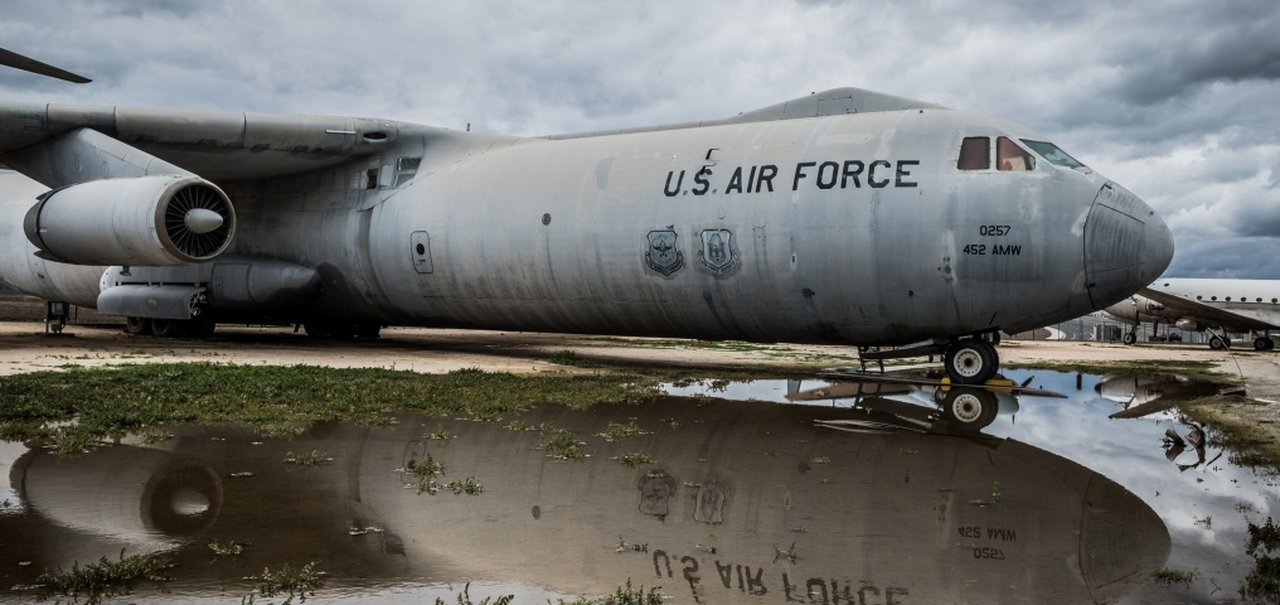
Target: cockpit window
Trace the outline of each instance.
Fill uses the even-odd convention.
[[[985,170],[990,168],[990,139],[986,137],[967,137],[963,139],[962,146],[957,166],[958,170]]]
[[[1021,141],[1042,157],[1056,165],[1073,169],[1078,168],[1084,168],[1083,164],[1063,151],[1053,143],[1025,139],[1021,139]]]
[[[1034,169],[1034,158],[1010,139],[1006,137],[997,137],[997,169],[1003,171],[1029,171]]]

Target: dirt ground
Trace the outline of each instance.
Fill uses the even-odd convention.
[[[0,375],[77,366],[94,366],[135,363],[205,361],[222,363],[386,368],[435,373],[467,368],[514,372],[563,371],[570,368],[553,360],[568,351],[581,360],[643,365],[770,370],[776,369],[848,367],[858,365],[855,347],[788,345],[770,345],[532,333],[406,328],[387,328],[379,341],[317,341],[284,327],[219,327],[216,336],[206,341],[126,336],[119,321],[81,309],[77,321],[59,335],[45,333],[42,305],[32,299],[0,299]],[[1280,440],[1280,353],[1247,350],[1213,351],[1201,345],[1161,344],[1126,346],[1118,344],[1032,340],[1006,340],[999,349],[1003,364],[1104,365],[1111,362],[1140,361],[1157,365],[1169,361],[1197,361],[1213,363],[1224,380],[1245,388],[1246,396],[1267,405],[1248,406],[1249,420],[1274,428]]]

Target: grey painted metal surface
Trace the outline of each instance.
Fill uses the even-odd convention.
[[[1034,152],[1025,142],[1047,140],[1010,122],[854,89],[840,89],[702,126],[677,126],[564,138],[517,138],[475,134],[379,120],[9,104],[0,107],[0,161],[31,157],[66,134],[89,127],[135,150],[209,179],[225,191],[235,208],[237,232],[226,253],[245,258],[270,259],[314,270],[320,284],[306,304],[262,305],[261,314],[312,322],[355,322],[882,345],[1032,328],[1076,317],[1122,299],[1156,278],[1172,256],[1168,227],[1142,201],[1088,168],[1064,166]],[[1,175],[0,275],[24,291],[93,307],[105,267],[77,267],[43,261],[15,228],[42,188],[12,173]],[[985,169],[959,169],[964,139],[985,138],[989,147]],[[1021,170],[998,170],[1006,143],[1018,151]],[[110,225],[102,225],[102,238],[116,237]]]

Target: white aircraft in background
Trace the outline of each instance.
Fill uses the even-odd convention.
[[[1136,343],[1136,328],[1142,321],[1163,322],[1183,330],[1210,332],[1210,348],[1223,349],[1230,347],[1229,332],[1262,333],[1254,338],[1254,349],[1271,351],[1275,346],[1269,330],[1280,329],[1280,280],[1192,278],[1164,278],[1152,283],[1137,294],[1105,309],[1108,316],[1134,325],[1134,329],[1124,335],[1123,341],[1127,344]]]

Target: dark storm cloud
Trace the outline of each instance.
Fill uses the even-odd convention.
[[[1171,272],[1212,273],[1229,270],[1231,261],[1252,276],[1280,278],[1275,262],[1244,259],[1254,249],[1276,257],[1280,201],[1275,186],[1280,158],[1280,9],[1273,0],[1219,3],[1172,0],[1139,4],[1104,1],[991,3],[968,0],[910,0],[882,5],[834,0],[703,2],[601,0],[589,3],[472,1],[272,2],[90,1],[45,0],[7,4],[0,25],[0,45],[95,78],[84,88],[0,70],[0,99],[370,116],[516,135],[572,132],[721,118],[835,86],[858,86],[1010,119],[1036,130],[1148,201],[1169,221],[1179,249]]]
[[[1253,278],[1276,279],[1280,274],[1280,237],[1257,237],[1253,238],[1235,238],[1185,239],[1178,242],[1179,250],[1167,272],[1170,276],[1237,278],[1246,279]]]
[[[1217,82],[1238,82],[1250,80],[1280,80],[1280,14],[1274,2],[1261,3],[1197,3],[1178,6],[1178,12],[1172,18],[1181,26],[1157,36],[1138,37],[1134,43],[1117,54],[1118,63],[1132,72],[1132,77],[1118,92],[1128,101],[1141,105],[1157,104],[1167,99],[1187,94],[1198,87]]]

